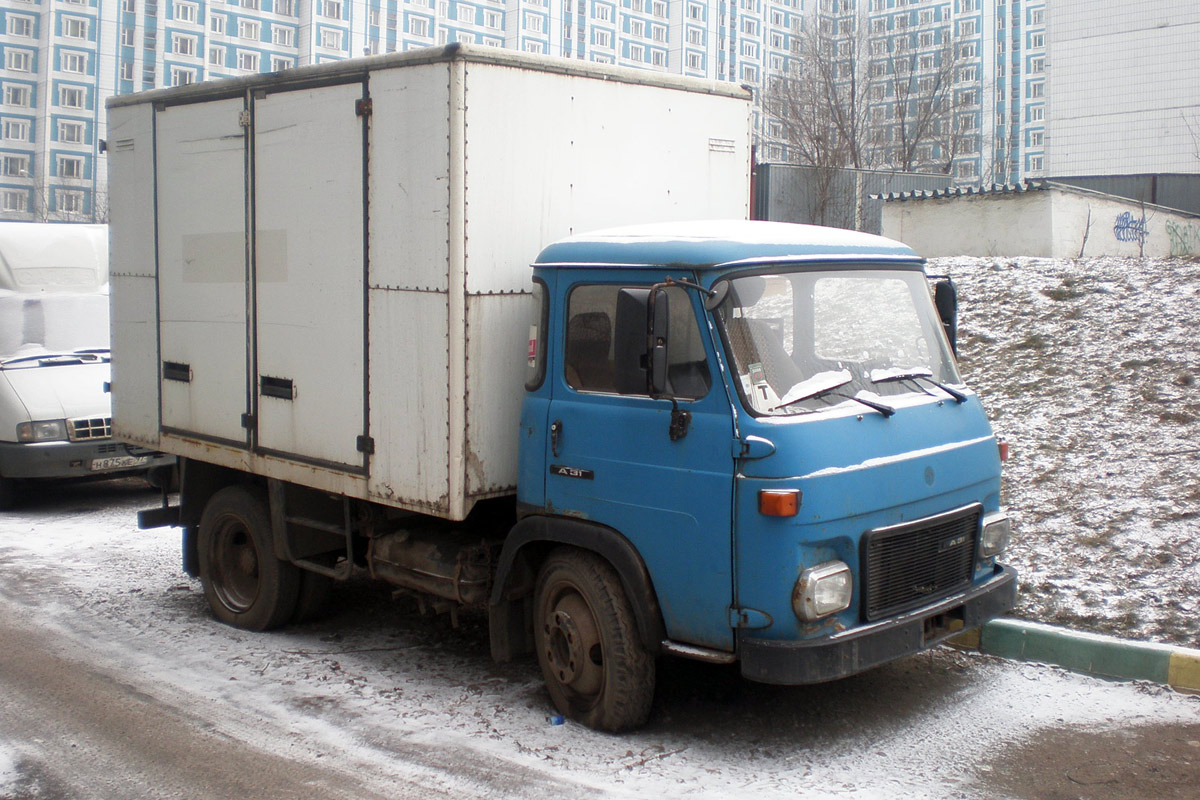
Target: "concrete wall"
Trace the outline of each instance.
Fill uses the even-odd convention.
[[[1159,257],[1200,255],[1200,216],[1099,194],[1049,189],[1008,194],[979,194],[946,198],[886,201],[882,212],[882,235],[904,242],[926,257],[966,255],[979,256],[1031,256],[1069,258],[1106,255]]]
[[[1195,132],[1200,131],[1200,58],[1200,4],[1194,0],[1056,0],[1046,3],[1047,20],[1045,175],[1112,175],[1148,173],[1200,173]]]

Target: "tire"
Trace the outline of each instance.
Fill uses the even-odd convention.
[[[300,623],[309,621],[320,615],[324,608],[334,580],[330,577],[307,570],[301,569],[299,577],[299,588],[297,602],[291,618],[291,622]]]
[[[597,730],[617,732],[641,727],[649,717],[654,693],[655,663],[639,639],[635,618],[616,571],[608,562],[592,552],[571,548],[554,549],[540,570],[535,594],[534,629],[536,650],[543,675],[555,707],[565,716]]]
[[[267,502],[263,493],[243,486],[231,486],[220,490],[206,504],[200,523],[198,537],[199,572],[207,600],[215,616],[221,621],[238,628],[260,631],[276,628],[288,621],[296,609],[300,580],[298,567],[275,556]]]

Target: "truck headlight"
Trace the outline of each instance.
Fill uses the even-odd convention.
[[[853,591],[853,580],[850,567],[841,561],[832,561],[805,569],[801,574],[794,588],[792,601],[794,612],[800,620],[813,621],[841,611],[849,607]]]
[[[1002,512],[993,512],[984,516],[982,524],[982,530],[980,542],[980,557],[987,558],[1000,554],[1006,549],[1009,543],[1011,532],[1011,519]]]
[[[67,430],[65,420],[43,420],[19,423],[16,428],[17,440],[22,443],[30,443],[67,440]]]

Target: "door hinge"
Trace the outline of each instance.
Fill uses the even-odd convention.
[[[373,112],[373,102],[371,97],[365,97],[356,100],[355,107],[355,112],[358,117],[370,117]]]
[[[367,436],[358,436],[356,440],[356,448],[358,452],[368,455],[373,455],[375,452],[375,442],[373,437]]]
[[[239,111],[239,126],[245,128],[250,128],[252,119],[250,109]]]

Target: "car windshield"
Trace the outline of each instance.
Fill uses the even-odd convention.
[[[717,314],[744,399],[756,415],[787,415],[811,413],[839,406],[861,407],[855,396],[888,404],[903,395],[950,397],[939,385],[961,385],[953,358],[932,301],[924,274],[915,270],[874,269],[817,271],[807,270],[735,277]]]

